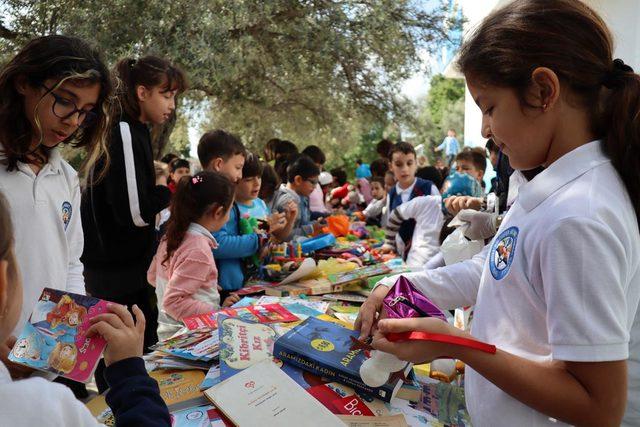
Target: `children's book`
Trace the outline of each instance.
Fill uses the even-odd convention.
[[[274,343],[278,336],[277,332],[270,325],[252,322],[242,319],[222,315],[218,319],[219,324],[220,356],[220,377],[223,381],[260,361],[272,358]]]
[[[205,373],[198,370],[193,370],[189,371],[155,371],[148,374],[157,381],[160,390],[160,394],[171,412],[196,406],[206,404],[207,402],[200,389],[200,385],[204,379]]]
[[[382,263],[378,264],[366,266],[346,272],[334,274],[330,274],[328,278],[331,283],[335,285],[339,284],[342,285],[346,285],[352,283],[362,282],[366,283],[366,279],[369,277],[382,275],[390,273],[391,269],[386,265]]]
[[[266,305],[257,305],[235,308],[228,308],[215,312],[208,313],[187,317],[183,319],[185,326],[190,330],[205,328],[217,328],[217,322],[216,317],[219,315],[225,315],[229,317],[235,317],[260,323],[269,323],[292,322],[300,320],[288,310],[279,304],[268,304]]]
[[[351,350],[352,344],[352,337],[357,339],[359,332],[347,329],[333,323],[310,317],[277,340],[274,346],[274,356],[282,361],[319,374],[334,381],[340,382],[352,387],[357,391],[380,399],[387,402],[392,399],[403,384],[402,379],[392,377],[383,387],[373,388],[368,386],[362,382],[359,372],[360,367],[367,358],[364,350],[358,349]],[[408,375],[411,370],[412,365],[408,363],[404,370],[404,376]]]
[[[88,402],[85,405],[98,422],[103,424],[108,427],[112,427],[115,426],[115,418],[113,413],[110,407],[106,404],[105,394],[97,395]]]
[[[304,295],[322,295],[337,292],[341,292],[344,288],[344,284],[335,284],[326,278],[321,278],[317,279],[311,279],[301,280],[295,283],[275,286],[266,290],[265,293],[267,296],[282,297],[290,297]]]
[[[107,301],[91,297],[45,288],[36,304],[28,321],[19,336],[9,356],[9,360],[39,370],[53,373],[78,382],[89,382],[106,345],[104,338],[98,335],[87,337],[86,333],[90,326],[90,319],[107,311]]]
[[[218,357],[219,349],[219,339],[217,333],[206,328],[189,331],[162,341],[152,346],[151,349],[155,350],[180,358],[192,361],[200,361],[209,362]]]
[[[210,427],[211,423],[209,418],[208,411],[214,408],[210,405],[200,405],[202,406],[191,407],[191,408],[175,411],[170,414],[172,427]]]
[[[344,427],[344,423],[306,392],[269,359],[265,359],[244,370],[233,377],[206,391],[205,395],[235,424],[241,426],[249,426],[272,427],[291,426],[310,427],[315,426],[334,427]]]

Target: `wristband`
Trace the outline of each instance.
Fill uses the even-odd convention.
[[[444,343],[462,346],[474,349],[491,354],[496,354],[496,347],[493,345],[481,342],[476,340],[459,337],[451,335],[441,334],[436,334],[424,332],[412,331],[414,332],[392,333],[386,334],[386,339],[391,342],[404,341],[428,341]]]

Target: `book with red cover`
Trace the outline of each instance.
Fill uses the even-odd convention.
[[[198,329],[207,327],[212,328],[217,328],[217,322],[216,318],[220,314],[230,317],[241,318],[241,319],[259,323],[274,323],[293,322],[301,320],[280,304],[266,304],[264,305],[259,305],[234,308],[226,308],[216,312],[201,314],[184,318],[183,321],[186,327],[190,330]]]

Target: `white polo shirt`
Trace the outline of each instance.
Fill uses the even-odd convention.
[[[78,176],[75,170],[61,158],[58,148],[50,152],[50,159],[36,176],[28,164],[18,163],[18,169],[11,172],[7,171],[6,165],[0,165],[0,190],[8,200],[14,231],[16,256],[23,283],[23,302],[21,316],[13,332],[17,336],[28,318],[43,289],[47,287],[81,294],[85,293],[82,264],[80,260],[84,244],[80,212],[80,192]]]
[[[640,236],[636,216],[623,183],[611,163],[601,151],[601,142],[595,141],[580,147],[565,155],[520,189],[518,198],[508,213],[493,241],[484,265],[471,332],[478,339],[492,343],[503,350],[534,361],[556,360],[586,362],[628,360],[628,399],[624,425],[640,426],[640,326],[636,314],[640,297]],[[466,376],[466,401],[474,426],[529,426],[562,425],[509,396],[469,367]]]

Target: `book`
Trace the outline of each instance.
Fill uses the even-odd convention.
[[[89,382],[106,345],[104,338],[98,335],[87,337],[86,333],[90,326],[90,319],[107,311],[107,301],[91,297],[45,288],[42,293],[9,355],[9,360],[41,371],[50,372],[78,382]]]
[[[106,394],[102,394],[96,396],[86,403],[85,405],[96,419],[100,423],[104,424],[106,426],[111,427],[115,426],[115,418],[111,408],[107,405],[106,400]]]
[[[273,354],[273,346],[278,334],[270,325],[252,322],[244,319],[223,316],[218,317],[219,326],[220,354],[219,358],[220,364],[220,380],[224,381],[256,363],[266,359],[271,359]]]
[[[210,405],[207,404],[203,405],[175,411],[170,414],[172,427],[210,427],[211,423],[208,412],[212,409],[215,409]]]
[[[264,305],[257,305],[235,308],[228,308],[215,312],[201,314],[184,318],[183,322],[188,329],[192,330],[204,328],[217,328],[217,322],[216,317],[219,315],[225,315],[229,317],[236,317],[260,323],[269,323],[292,322],[301,320],[280,304],[266,304]]]
[[[335,285],[346,285],[352,283],[366,283],[366,279],[369,277],[382,275],[390,273],[391,269],[386,265],[381,263],[372,265],[361,267],[351,271],[328,275],[328,280]]]
[[[155,371],[148,374],[157,381],[160,391],[160,395],[165,402],[170,412],[177,411],[184,409],[206,404],[207,402],[199,387],[205,376],[204,372],[197,370],[189,371]]]
[[[287,426],[311,427],[320,425],[326,427],[344,427],[344,423],[306,392],[270,360],[266,359],[244,370],[233,377],[206,391],[205,394],[221,412],[225,414],[234,424],[242,426],[278,427]]]
[[[190,330],[182,334],[176,335],[163,341],[161,341],[151,347],[151,349],[180,358],[192,361],[200,361],[209,362],[218,357],[219,349],[219,338],[217,332],[207,328]]]
[[[357,338],[360,333],[332,323],[311,317],[276,340],[274,347],[274,356],[282,361],[316,373],[332,380],[346,384],[361,393],[389,402],[399,390],[403,383],[400,379],[391,379],[381,387],[375,388],[370,387],[363,383],[359,374],[360,365],[368,358],[362,349],[351,350],[352,342],[351,338]],[[412,365],[408,363],[404,370],[405,377],[411,370]]]
[[[331,283],[327,278],[322,278],[318,279],[308,279],[299,281],[294,284],[288,284],[275,286],[266,290],[265,294],[269,296],[281,297],[307,295],[321,295],[336,292],[341,292],[343,289],[343,285]]]
[[[396,414],[396,415],[380,417],[370,416],[342,415],[338,417],[349,427],[409,427],[403,414]]]

